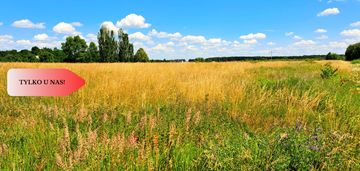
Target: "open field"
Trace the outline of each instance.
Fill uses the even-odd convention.
[[[26,170],[33,169],[55,170],[59,169],[94,170],[104,169],[151,170],[230,170],[234,169],[251,170],[295,169],[302,170],[316,169],[335,170],[360,169],[360,66],[342,61],[332,61],[331,65],[339,70],[338,75],[328,79],[321,79],[321,70],[327,61],[278,61],[272,62],[196,63],[75,64],[54,64],[0,63],[0,169]],[[81,76],[87,81],[85,87],[67,97],[8,97],[6,90],[6,71],[11,68],[28,68],[67,68]]]

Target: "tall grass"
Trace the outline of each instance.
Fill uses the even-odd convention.
[[[360,72],[357,65],[339,61],[330,63],[333,67],[338,68],[338,75],[329,79],[322,79],[320,75],[325,63],[300,61],[286,62],[277,61],[273,62],[196,63],[100,64],[44,64],[6,63],[0,64],[0,144],[0,168],[7,170],[81,170],[85,169],[92,170],[106,169],[111,170],[273,170],[289,169],[304,170],[316,169],[335,170],[360,169]],[[28,68],[67,68],[82,76],[87,82],[85,87],[67,97],[9,97],[6,92],[6,71],[11,68]]]

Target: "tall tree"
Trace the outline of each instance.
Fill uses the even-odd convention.
[[[129,41],[128,34],[123,32],[122,28],[121,30],[120,28],[118,33],[119,45],[119,53],[118,58],[120,62],[134,62],[133,56],[134,58],[134,51],[133,46]]]
[[[139,48],[134,57],[134,62],[148,62],[149,60],[149,58],[147,54],[143,48]]]
[[[118,47],[117,42],[115,38],[115,34],[114,31],[110,31],[108,28],[104,27],[102,27],[99,32],[98,35],[99,53],[100,57],[102,62],[116,62],[117,55],[118,51]]]
[[[97,47],[95,43],[93,42],[92,41],[89,45],[89,47],[87,51],[87,62],[100,62],[99,57],[99,52]]]
[[[64,43],[62,43],[62,49],[67,56],[66,61],[71,62],[81,61],[82,55],[82,54],[86,52],[87,46],[86,41],[79,36],[72,37],[70,36],[66,38],[66,42]]]

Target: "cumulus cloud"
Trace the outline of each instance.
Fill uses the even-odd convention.
[[[135,33],[129,35],[129,39],[136,40],[146,41],[150,41],[151,39],[152,38],[148,36],[143,34],[144,33],[139,32],[135,32]]]
[[[145,18],[143,16],[135,14],[129,14],[129,15],[117,22],[116,26],[118,27],[125,28],[147,28],[151,26],[151,24],[145,22]]]
[[[223,41],[222,40],[221,38],[211,38],[213,39],[209,39],[208,42],[212,44],[219,44]]]
[[[340,10],[337,8],[330,8],[326,9],[323,11],[317,14],[317,16],[323,16],[336,15],[340,13]]]
[[[312,40],[301,40],[299,41],[294,43],[295,46],[303,46],[314,45],[317,43]]]
[[[356,21],[358,22],[351,23],[350,26],[353,27],[360,27],[360,21]]]
[[[345,30],[341,32],[341,35],[344,36],[349,37],[353,37],[360,38],[360,29],[351,29],[349,30]]]
[[[31,45],[31,41],[29,40],[17,40],[16,43],[20,45],[27,46],[27,45]]]
[[[169,42],[165,44],[158,44],[152,48],[152,50],[159,51],[165,51],[165,52],[169,51],[173,51],[175,50],[171,47],[175,44],[173,42]]]
[[[314,31],[317,33],[326,33],[328,31],[325,29],[320,28]]]
[[[150,36],[151,36],[159,38],[164,38],[177,39],[182,37],[182,35],[178,32],[174,33],[160,32],[156,31],[158,30],[153,29],[147,34]]]
[[[12,23],[12,26],[18,28],[24,28],[39,29],[44,29],[45,27],[45,23],[34,23],[31,21],[27,19],[21,19],[23,20],[18,20]]]
[[[256,44],[257,42],[257,40],[255,39],[248,39],[250,40],[246,39],[244,41],[245,44]]]
[[[204,43],[206,42],[206,38],[203,36],[197,36],[189,35],[184,37],[180,40],[183,42],[192,43]]]
[[[9,41],[13,39],[13,36],[9,35],[0,35],[0,42],[5,42]]]
[[[116,27],[113,22],[110,21],[106,21],[101,24],[101,28],[104,28],[110,31],[112,31],[117,34],[117,33],[119,29],[119,28]]]
[[[83,24],[79,22],[74,22],[70,23],[70,24],[75,27],[79,27],[83,26]]]
[[[50,37],[46,34],[38,34],[34,36],[34,39],[38,41],[43,41],[48,39]]]
[[[53,27],[53,31],[60,34],[73,35],[80,35],[81,33],[77,31],[75,27],[71,24],[69,23],[61,22],[59,23],[55,26]]]
[[[240,39],[246,40],[250,40],[254,39],[256,40],[260,39],[264,39],[266,38],[266,34],[262,33],[257,33],[253,34],[255,33],[251,33],[247,35],[244,35],[240,36]]]

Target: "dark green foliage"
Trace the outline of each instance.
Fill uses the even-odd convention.
[[[100,62],[99,53],[98,48],[94,42],[92,42],[89,44],[89,48],[87,49],[87,53],[86,55],[87,57],[85,62]]]
[[[338,55],[339,54],[329,52],[326,56],[325,59],[328,60],[344,60],[344,56]]]
[[[355,43],[357,44],[350,45],[347,49],[345,53],[346,59],[347,61],[351,61],[356,59],[360,59],[360,43]]]
[[[328,79],[337,75],[337,73],[338,69],[334,69],[330,64],[326,64],[322,70],[321,71],[321,78],[326,79]]]
[[[137,62],[134,58],[134,54],[133,43],[132,45],[129,41],[128,34],[123,32],[123,31],[121,28],[118,33],[119,45],[119,61],[122,62]]]
[[[118,47],[117,42],[115,38],[115,34],[114,31],[111,31],[104,27],[102,27],[99,32],[98,35],[99,53],[100,57],[102,62],[116,62],[117,60]]]
[[[68,57],[64,60],[67,62],[74,62],[81,61],[82,59],[82,53],[84,53],[86,51],[87,47],[86,41],[79,36],[71,37],[71,36],[66,38],[66,42],[64,43],[62,43],[62,49],[67,56]]]
[[[144,49],[143,48],[139,48],[134,57],[134,62],[148,62],[149,60],[148,56]]]

